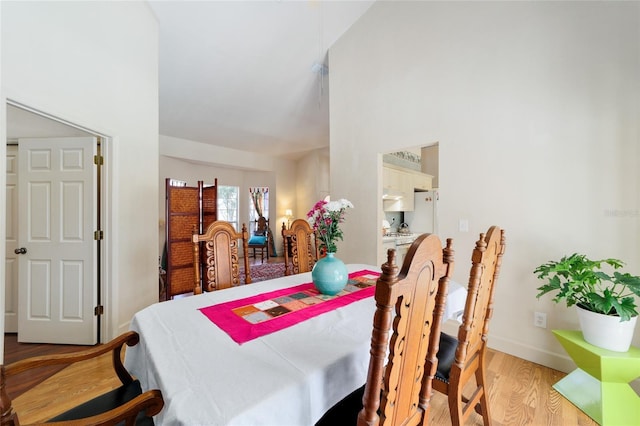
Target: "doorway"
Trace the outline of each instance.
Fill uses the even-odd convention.
[[[419,235],[425,233],[439,233],[438,213],[439,189],[439,141],[427,145],[403,148],[389,153],[381,153],[382,166],[382,227],[383,233],[382,244],[378,246],[378,263],[386,262],[386,253],[389,248],[396,248],[396,256],[399,266],[411,242]]]
[[[7,102],[7,176],[6,207],[7,211],[5,297],[5,332],[17,332],[20,342],[83,344],[91,345],[100,341],[101,310],[100,265],[101,223],[101,153],[106,139],[100,135],[78,126],[21,105]]]

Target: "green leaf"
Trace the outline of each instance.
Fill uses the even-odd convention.
[[[546,284],[537,288],[539,291],[537,298],[539,298],[543,295],[551,291],[557,290],[560,289],[560,281],[558,277],[557,276],[550,279],[548,284]]]
[[[640,277],[636,276],[633,276],[628,273],[622,274],[618,272],[614,272],[613,282],[623,285],[635,294],[635,295],[640,296]]]
[[[602,261],[608,264],[616,269],[618,269],[624,266],[624,262],[621,261],[621,260],[609,258]]]
[[[635,301],[633,297],[624,297],[617,307],[616,305],[616,310],[621,318],[621,321],[626,321],[633,317],[638,315],[636,308]]]
[[[588,297],[592,305],[598,312],[606,315],[610,314],[615,302],[617,305],[617,301],[612,297],[611,293],[608,289],[604,289],[603,296],[595,293],[589,293]]]
[[[602,296],[597,294],[590,294],[590,297],[593,302],[593,306],[597,312],[607,315],[619,315],[622,321],[627,321],[632,317],[638,315],[638,314],[635,308],[635,303],[632,297],[626,297],[621,300],[613,296],[609,290],[605,289]]]

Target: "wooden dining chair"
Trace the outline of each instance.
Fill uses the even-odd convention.
[[[382,265],[382,272],[376,284],[375,296],[376,310],[374,315],[368,374],[365,386],[352,393],[329,410],[316,425],[328,426],[340,424],[377,425],[426,425],[428,421],[429,403],[432,391],[431,384],[436,371],[436,357],[441,319],[443,314],[449,278],[453,270],[453,254],[451,238],[443,251],[440,239],[435,234],[423,234],[415,240],[409,250],[399,273],[395,261],[395,249],[388,250],[387,262]],[[392,334],[389,340],[389,331],[392,326]]]
[[[309,224],[305,219],[295,219],[287,230],[284,221],[282,227],[283,248],[285,261],[285,275],[291,275],[306,272],[310,272],[318,258],[318,253],[316,236],[313,230]]]
[[[463,425],[474,410],[482,416],[484,425],[491,425],[491,418],[487,395],[485,366],[489,324],[492,315],[495,286],[498,278],[505,247],[504,231],[493,225],[486,234],[481,234],[473,251],[467,297],[461,325],[459,326],[457,339],[445,333],[441,333],[438,356],[437,373],[433,385],[434,389],[447,395],[452,425]],[[470,391],[467,385],[475,378],[475,384],[469,398],[463,395],[463,390]]]
[[[252,250],[254,260],[256,257],[256,250],[259,250],[261,255],[261,263],[264,263],[265,254],[268,261],[269,257],[270,232],[269,227],[269,220],[262,216],[260,216],[255,222],[255,228],[248,242],[248,247]]]
[[[242,227],[242,231],[237,232],[231,223],[224,221],[214,221],[208,226],[203,234],[199,234],[195,228],[192,237],[195,275],[194,294],[200,294],[202,290],[213,291],[241,285],[241,273],[239,261],[239,241],[243,248],[244,272],[245,276],[244,284],[252,283],[248,259],[248,234],[245,223]]]
[[[108,343],[77,352],[33,357],[14,362],[0,367],[0,426],[20,426],[19,415],[14,409],[6,389],[6,379],[46,366],[65,365],[96,358],[101,355],[111,352],[114,372],[121,382],[121,386],[51,418],[46,423],[53,422],[57,425],[77,426],[82,425],[113,425],[117,424],[134,425],[154,425],[152,417],[159,413],[164,405],[163,397],[159,389],[142,392],[139,381],[133,378],[125,368],[122,362],[121,352],[124,345],[133,346],[139,342],[139,335],[133,331],[128,331]],[[73,392],[81,394],[87,390],[81,387],[76,389],[65,389],[59,392]],[[51,395],[51,406],[60,396],[58,392]],[[87,377],[87,382],[91,381],[92,377]],[[46,401],[42,401],[42,405],[46,405]]]

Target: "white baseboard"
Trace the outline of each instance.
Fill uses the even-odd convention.
[[[488,347],[544,366],[567,373],[573,371],[576,367],[576,365],[567,354],[560,354],[552,352],[518,342],[514,342],[510,340],[494,336],[490,336],[488,343]]]

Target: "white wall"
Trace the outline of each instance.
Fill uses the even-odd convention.
[[[470,265],[470,254],[478,234],[494,224],[506,228],[507,248],[498,285],[489,346],[566,371],[572,364],[549,330],[557,328],[577,328],[576,314],[562,305],[554,305],[548,297],[536,301],[538,282],[531,271],[541,263],[577,251],[597,258],[614,256],[627,262],[629,273],[640,274],[638,224],[640,217],[639,183],[640,95],[640,2],[377,2],[330,50],[331,172],[331,194],[353,200],[358,220],[346,220],[344,243],[339,246],[339,256],[348,262],[375,262],[379,243],[381,163],[379,153],[439,141],[441,202],[440,221],[441,238],[453,237],[456,254],[455,280],[466,283]],[[548,330],[533,327],[533,311],[548,312]],[[458,232],[458,219],[469,219],[470,233]],[[634,344],[640,343],[640,331],[636,330]]]
[[[108,208],[105,229],[106,260],[103,285],[107,293],[106,305],[109,321],[106,325],[106,339],[128,329],[129,321],[136,311],[158,300],[157,247],[157,228],[155,220],[149,221],[149,213],[156,211],[158,202],[158,32],[156,20],[145,2],[1,2],[2,63],[0,123],[4,133],[6,126],[5,101],[10,99],[109,136],[106,155],[106,171]],[[3,180],[6,171],[4,144],[0,144],[0,175]],[[5,211],[0,208],[0,239],[4,240]],[[4,294],[4,262],[0,274],[0,294]]]
[[[330,194],[329,166],[330,162],[329,148],[313,150],[297,161],[296,198],[296,204],[293,211],[295,219],[300,218],[306,218],[306,215],[316,203]]]
[[[282,256],[282,246],[281,227],[285,217],[285,210],[292,207],[291,203],[295,202],[296,174],[296,163],[293,161],[242,151],[161,135],[160,140],[160,161],[159,186],[161,190],[159,202],[160,254],[164,240],[165,196],[164,186],[166,177],[187,181],[190,186],[196,186],[198,179],[210,184],[216,177],[219,185],[240,186],[240,222],[249,225],[248,187],[263,186],[269,187],[270,195],[269,215],[270,219],[270,227],[273,232],[277,255]]]
[[[7,141],[6,105],[5,101],[6,97],[3,85],[3,74],[2,70],[3,59],[0,49],[0,141]],[[5,309],[6,303],[5,288],[6,266],[3,261],[0,265],[0,328],[4,333],[5,325]],[[0,200],[6,200],[6,144],[0,143]],[[0,240],[6,240],[6,213],[0,213]],[[3,42],[2,19],[3,15],[2,7],[0,7],[0,47]],[[0,244],[0,259],[5,259],[6,251],[6,244]],[[0,346],[0,360],[4,360],[4,339]]]

